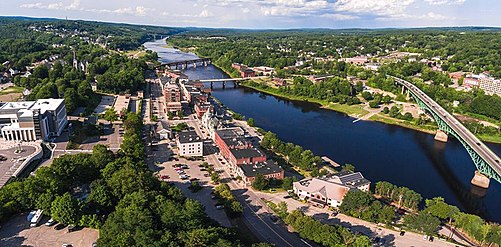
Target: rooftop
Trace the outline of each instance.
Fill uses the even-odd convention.
[[[40,99],[35,102],[35,104],[30,108],[31,110],[38,109],[39,109],[41,113],[44,113],[46,111],[55,111],[60,105],[64,103],[64,99]]]
[[[15,110],[26,109],[30,108],[34,103],[35,105],[35,101],[25,101],[23,102],[7,102],[3,104],[0,108],[0,110]]]
[[[239,166],[240,168],[243,172],[246,177],[254,177],[258,174],[266,175],[281,172],[284,170],[272,160],[267,160],[266,162],[262,162],[255,164],[247,164]]]
[[[259,149],[254,147],[255,148],[236,149],[230,149],[230,151],[236,159],[245,158],[249,158],[260,157],[265,156],[264,152]]]
[[[186,131],[184,132],[180,132],[178,135],[178,139],[180,143],[191,143],[202,142],[201,136],[200,138],[195,131]]]

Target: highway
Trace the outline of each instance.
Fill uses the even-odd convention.
[[[402,79],[392,76],[396,82],[402,85],[409,90],[429,107],[429,109],[439,116],[442,120],[446,122],[459,136],[462,139],[490,166],[497,174],[501,178],[501,169],[500,158],[493,152],[481,141],[472,133],[457,120],[453,115],[448,112],[432,99],[413,84]]]

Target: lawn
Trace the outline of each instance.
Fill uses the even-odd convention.
[[[5,95],[13,93],[22,93],[24,90],[24,88],[16,86],[12,86],[0,91],[0,95]]]

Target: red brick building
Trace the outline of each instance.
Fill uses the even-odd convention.
[[[253,70],[249,68],[244,68],[246,69],[242,69],[240,72],[241,77],[244,78],[250,77],[254,77],[256,76],[256,72]]]
[[[237,170],[236,169],[238,166],[246,164],[252,164],[260,162],[265,162],[267,159],[266,155],[263,151],[258,148],[254,147],[251,142],[250,142],[240,135],[233,129],[224,129],[220,130],[216,130],[214,137],[216,145],[219,147],[221,153],[229,162],[233,169]]]
[[[237,174],[242,178],[246,185],[251,185],[254,180],[258,174],[262,174],[266,179],[270,179],[283,180],[284,176],[284,170],[275,162],[271,160],[267,160],[269,161],[250,164],[240,165],[237,170]]]

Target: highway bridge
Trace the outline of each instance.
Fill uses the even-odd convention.
[[[220,82],[237,81],[243,81],[251,79],[260,79],[271,78],[268,76],[255,76],[257,77],[253,77],[235,78],[230,78],[212,79],[206,79],[198,80],[201,82]]]
[[[206,66],[211,63],[211,59],[209,58],[197,58],[199,59],[195,59],[180,61],[165,63],[161,64],[160,67],[167,67],[171,68],[174,67],[178,70],[180,66],[182,70],[188,68],[188,65],[192,64],[195,67],[199,64]]]
[[[419,106],[433,116],[440,130],[455,137],[465,148],[472,159],[477,169],[481,174],[476,173],[472,181],[472,183],[481,187],[487,188],[489,183],[488,177],[491,178],[501,183],[501,167],[500,158],[487,146],[457,120],[453,115],[448,112],[416,86],[409,82],[396,77],[390,76],[399,85],[403,86],[415,100]],[[479,184],[474,182],[483,181],[485,182]],[[483,179],[482,175],[486,176],[487,178]]]

